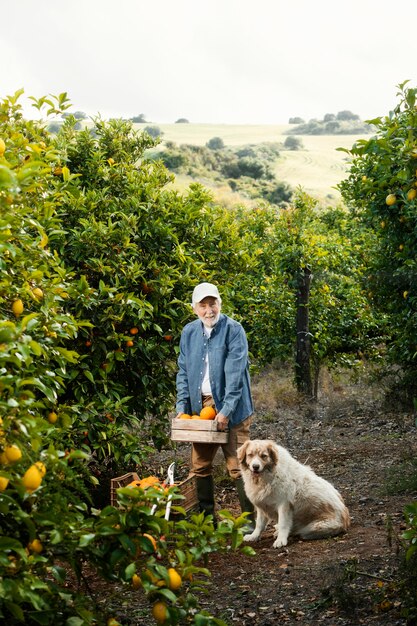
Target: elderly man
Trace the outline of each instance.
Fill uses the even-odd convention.
[[[196,476],[198,497],[201,511],[214,516],[214,498],[213,463],[217,450],[221,446],[229,474],[235,481],[242,512],[253,512],[253,508],[245,494],[236,452],[238,446],[237,439],[239,434],[241,443],[248,439],[253,407],[250,387],[248,346],[245,332],[241,324],[221,312],[221,298],[217,287],[210,283],[201,283],[195,287],[192,296],[192,307],[198,318],[185,326],[181,335],[177,379],[177,417],[184,413],[198,415],[203,407],[212,406],[215,410],[219,430],[229,429],[228,443],[223,444],[201,443],[192,443],[191,468],[190,474]]]

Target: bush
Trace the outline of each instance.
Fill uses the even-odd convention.
[[[189,122],[189,120],[185,118],[181,118],[177,119],[175,123],[178,124],[185,124],[183,123],[188,124]]]
[[[212,137],[206,144],[207,147],[212,150],[220,150],[224,148],[225,146],[223,140],[219,137]]]
[[[145,132],[150,136],[154,138],[158,138],[162,136],[164,134],[158,126],[147,126],[144,128],[144,132]]]
[[[291,136],[287,136],[284,142],[284,147],[288,150],[299,150],[303,148],[303,144],[301,139],[299,137]]]

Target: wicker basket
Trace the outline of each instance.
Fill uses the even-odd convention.
[[[191,476],[183,481],[176,484],[184,498],[184,500],[173,500],[173,506],[180,506],[188,512],[196,508],[198,504],[196,481],[195,476]],[[129,472],[121,476],[110,480],[110,502],[112,506],[117,506],[117,489],[124,487],[131,483],[132,481],[139,480],[138,475],[134,472]],[[176,515],[177,511],[172,511],[172,515]]]

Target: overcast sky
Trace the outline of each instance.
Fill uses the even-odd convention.
[[[417,1],[399,0],[388,5],[378,0],[184,0],[0,0],[2,6],[0,99],[24,87],[26,97],[67,92],[76,110],[104,117],[130,117],[143,112],[151,122],[170,123],[182,116],[195,123],[286,124],[290,117],[299,116],[307,120],[348,109],[365,120],[387,114],[398,102],[396,85],[408,79],[411,87],[417,87]]]

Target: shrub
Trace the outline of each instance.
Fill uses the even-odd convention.
[[[224,148],[225,146],[223,141],[222,138],[218,137],[212,137],[206,144],[207,147],[212,150],[220,150]]]
[[[144,132],[145,132],[149,135],[154,138],[158,138],[162,136],[163,134],[162,130],[157,126],[147,126],[144,128]]]
[[[291,136],[287,136],[284,142],[284,147],[288,150],[299,150],[303,148],[303,144],[301,139],[299,137]]]

